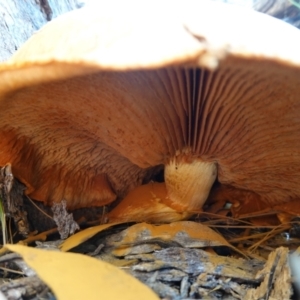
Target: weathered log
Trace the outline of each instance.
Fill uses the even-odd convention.
[[[10,57],[25,41],[48,21],[66,12],[80,7],[83,5],[83,1],[77,0],[29,0],[25,1],[11,0],[0,0],[0,35],[1,39],[0,46],[0,61],[3,61]]]

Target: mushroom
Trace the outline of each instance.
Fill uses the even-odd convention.
[[[149,214],[159,212],[174,213],[175,219],[185,218],[192,212],[201,209],[215,180],[234,189],[253,192],[264,202],[276,204],[300,197],[300,140],[298,136],[300,129],[300,33],[298,29],[266,15],[231,5],[204,1],[103,1],[69,13],[50,22],[26,42],[10,60],[0,66],[0,165],[11,163],[14,175],[27,186],[26,192],[30,197],[48,204],[66,199],[69,209],[93,206],[102,206],[129,194],[119,212],[111,212],[112,219],[124,218],[131,213],[141,218],[143,211]],[[163,164],[165,184],[148,183],[132,197],[133,189],[148,180]],[[164,213],[157,220],[164,220]],[[154,189],[159,189],[158,198]]]

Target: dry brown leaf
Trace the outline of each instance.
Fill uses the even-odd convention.
[[[71,236],[62,243],[59,247],[61,251],[68,251],[73,248],[81,244],[91,238],[98,233],[113,226],[118,225],[123,223],[111,223],[109,224],[104,224],[88,228],[77,233]]]
[[[80,299],[99,300],[97,299],[113,300],[117,299],[128,300],[138,299],[151,300],[157,300],[159,299],[154,292],[133,277],[127,274],[121,270],[109,264],[93,258],[84,255],[72,253],[67,253],[55,251],[47,251],[19,245],[7,245],[6,248],[21,255],[27,264],[34,269],[43,281],[48,285],[59,300]]]

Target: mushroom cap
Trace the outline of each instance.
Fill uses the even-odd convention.
[[[290,25],[266,15],[244,8],[227,4],[193,0],[181,1],[145,1],[129,0],[125,3],[120,0],[113,0],[109,2],[99,0],[81,9],[70,12],[51,21],[29,39],[1,69],[6,74],[1,74],[5,84],[1,85],[1,90],[13,90],[17,88],[46,81],[51,81],[104,70],[129,70],[150,69],[178,65],[188,65],[213,69],[217,67],[220,59],[230,56],[253,59],[272,60],[294,66],[300,66],[300,59],[298,54],[299,40],[295,38],[299,34],[297,29]]]
[[[271,17],[249,10],[224,4],[202,1],[100,1],[97,5],[71,12],[49,23],[37,33],[7,62],[0,66],[0,164],[11,163],[15,176],[27,185],[29,195],[46,203],[66,199],[70,208],[75,208],[109,203],[141,183],[154,172],[152,168],[169,162],[173,158],[186,153],[185,161],[197,159],[218,164],[218,181],[237,188],[254,191],[265,201],[274,202],[286,201],[300,196],[300,141],[297,136],[300,129],[300,97],[300,31]]]

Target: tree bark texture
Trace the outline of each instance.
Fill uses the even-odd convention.
[[[0,0],[0,61],[6,60],[33,34],[45,24],[52,19],[68,11],[82,7],[84,1],[76,0]]]

